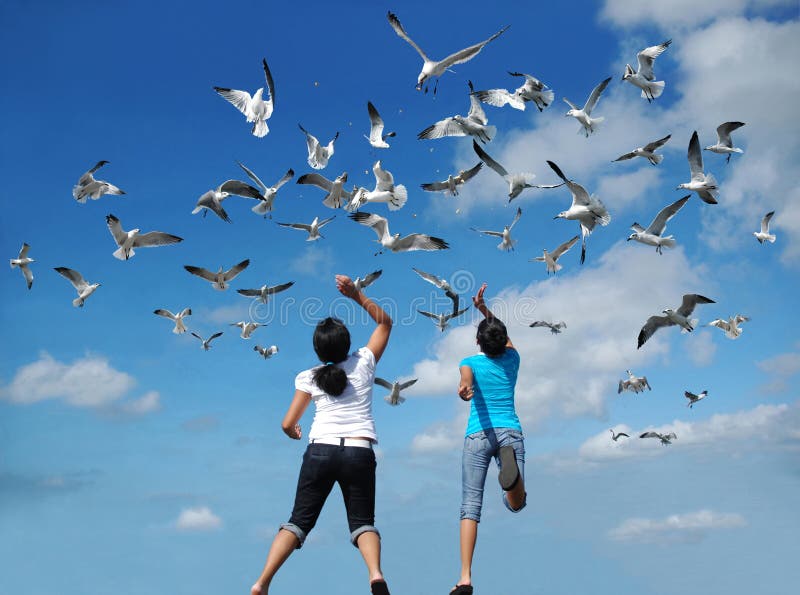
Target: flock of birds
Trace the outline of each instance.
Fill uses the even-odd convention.
[[[543,262],[548,276],[562,269],[558,261],[581,239],[580,264],[585,262],[588,238],[597,226],[607,226],[612,219],[605,205],[552,161],[546,162],[561,182],[549,185],[534,185],[532,172],[510,172],[484,148],[497,135],[497,128],[489,124],[483,104],[499,108],[506,106],[523,111],[532,103],[540,112],[552,105],[556,94],[544,83],[531,74],[514,71],[507,73],[523,83],[514,90],[499,88],[476,91],[468,80],[470,106],[467,115],[456,114],[438,120],[417,134],[419,140],[469,136],[478,161],[473,167],[450,175],[446,179],[421,184],[421,190],[454,196],[487,166],[508,183],[508,203],[529,189],[552,189],[565,186],[571,194],[571,205],[553,218],[578,222],[579,234],[530,261]],[[409,193],[378,160],[373,165],[375,188],[347,187],[348,177],[346,170],[332,179],[322,175],[334,154],[338,131],[326,145],[299,124],[306,142],[307,162],[313,171],[299,176],[297,184],[314,186],[325,192],[321,205],[332,210],[343,209],[352,221],[372,229],[383,252],[434,251],[450,248],[444,239],[423,233],[391,234],[388,217],[360,209],[384,204],[390,213],[405,207]],[[693,192],[707,205],[718,204],[719,186],[712,173],[706,173],[697,130],[688,144],[689,181],[676,186],[690,193],[660,210],[647,227],[634,223],[628,239],[654,247],[658,253],[677,244],[672,235],[664,236],[667,224],[687,204]],[[225,222],[232,222],[222,205],[231,195],[255,201],[252,212],[271,219],[278,191],[296,175],[292,168],[269,187],[247,165],[237,163],[249,181],[229,179],[200,196],[192,213],[214,214]],[[261,138],[269,134],[268,120],[274,115],[275,83],[265,58],[262,62],[265,84],[252,94],[246,91],[214,86],[214,90],[244,116],[254,136]],[[388,12],[387,19],[393,31],[419,54],[423,62],[415,87],[427,93],[432,80],[437,94],[439,80],[451,67],[472,60],[485,46],[506,33],[506,26],[488,38],[439,60],[432,60],[406,32],[395,13]],[[137,228],[126,231],[118,218],[111,214],[105,219],[117,249],[111,254],[122,261],[135,257],[137,248],[163,247],[184,241],[178,236],[159,231],[142,232]],[[641,97],[651,103],[662,95],[666,82],[656,80],[654,66],[657,58],[672,45],[670,40],[638,52],[636,69],[627,64],[622,79],[641,90]],[[697,305],[716,302],[699,294],[686,294],[680,306],[650,317],[639,331],[637,349],[660,329],[674,325],[689,333],[699,324],[691,316]],[[579,133],[591,137],[605,119],[594,114],[600,99],[612,79],[608,77],[598,84],[581,107],[564,98],[570,109],[564,114],[580,123]],[[96,173],[110,162],[101,160],[79,178],[72,195],[80,205],[107,195],[125,195],[124,191],[110,182],[94,178]],[[447,312],[418,311],[443,331],[469,308],[460,308],[460,298],[446,280],[415,268],[416,274],[445,293],[454,304]],[[226,270],[222,266],[215,272],[198,266],[184,265],[186,271],[210,283],[213,289],[224,292],[249,263],[248,258]],[[374,104],[368,100],[369,134],[364,136],[374,149],[387,149],[396,132],[384,132],[386,124]],[[80,308],[102,284],[88,282],[77,270],[61,266],[54,269],[71,283],[77,293],[72,305]],[[734,144],[731,134],[745,124],[741,122],[726,122],[717,127],[717,142],[704,149],[727,157],[744,152]],[[657,151],[672,138],[669,134],[615,158],[614,162],[642,158],[657,167],[664,159]],[[315,216],[311,222],[278,222],[278,226],[304,232],[308,242],[324,239],[321,229],[336,219],[336,215],[324,218]],[[513,229],[523,214],[518,207],[512,221],[501,230],[470,228],[481,235],[499,238],[498,250],[514,251]],[[265,303],[273,296],[292,287],[293,281],[278,285],[236,290],[242,296]],[[10,259],[11,267],[20,269],[30,290],[34,280],[29,245],[24,242],[17,258]],[[717,319],[709,324],[723,330],[729,339],[738,338],[748,317],[737,314],[726,320]],[[394,406],[405,401],[400,393],[418,380],[391,383],[377,377],[375,383],[390,391],[385,400]],[[174,322],[173,334],[187,333],[185,318],[192,315],[191,307],[176,313],[160,308],[153,313]],[[628,371],[628,380],[620,380],[618,392],[652,390],[647,380]],[[752,233],[760,243],[777,241],[768,228],[775,211],[765,214],[759,231]],[[240,329],[241,339],[249,339],[262,324],[251,321],[230,323]],[[537,321],[529,326],[548,328],[554,336],[566,329],[566,322]],[[353,281],[358,289],[366,289],[382,275],[380,269]],[[640,438],[657,438],[666,445],[677,436],[644,431]],[[220,331],[205,338],[191,331],[207,352],[213,340],[224,334]],[[278,346],[253,348],[265,360],[278,353]],[[697,394],[685,392],[690,407],[707,396],[707,390]],[[625,434],[610,430],[614,441]]]

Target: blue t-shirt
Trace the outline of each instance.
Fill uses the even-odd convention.
[[[505,353],[493,359],[482,353],[465,358],[458,365],[471,367],[474,379],[473,386],[474,391],[469,418],[466,430],[466,435],[492,428],[509,428],[522,430],[514,405],[514,393],[520,362],[519,353],[513,348],[506,348]]]

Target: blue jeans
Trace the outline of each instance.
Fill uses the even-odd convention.
[[[299,540],[298,549],[303,545],[307,535],[315,525],[325,502],[335,483],[339,483],[343,497],[349,525],[351,542],[356,546],[357,539],[363,532],[378,532],[374,525],[375,485],[375,475],[376,463],[374,451],[370,448],[321,444],[309,444],[304,456],[299,475],[294,506],[289,522],[280,527],[295,534]]]
[[[493,457],[500,468],[499,448],[503,446],[513,446],[515,457],[520,473],[520,478],[524,481],[524,463],[525,453],[523,435],[520,430],[508,428],[491,428],[465,436],[462,460],[462,502],[460,514],[460,518],[480,521],[485,481],[490,462]],[[513,512],[518,512],[524,507],[525,503],[518,509],[511,508],[503,491],[503,502],[507,509]]]

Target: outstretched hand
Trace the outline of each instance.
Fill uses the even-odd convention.
[[[484,297],[484,293],[487,287],[487,283],[483,283],[479,289],[476,296],[472,297],[473,304],[476,309],[480,309],[485,306]]]
[[[336,275],[335,277],[337,289],[340,293],[346,297],[355,298],[358,293],[352,280],[348,276],[344,275]]]

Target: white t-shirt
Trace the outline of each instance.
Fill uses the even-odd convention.
[[[314,372],[319,366],[300,372],[295,378],[295,389],[311,394],[316,410],[309,434],[309,440],[322,438],[361,437],[368,438],[377,443],[377,439],[372,412],[372,394],[376,362],[374,355],[367,347],[362,347],[337,365],[347,373],[348,383],[343,393],[338,396],[328,395],[312,381]]]

